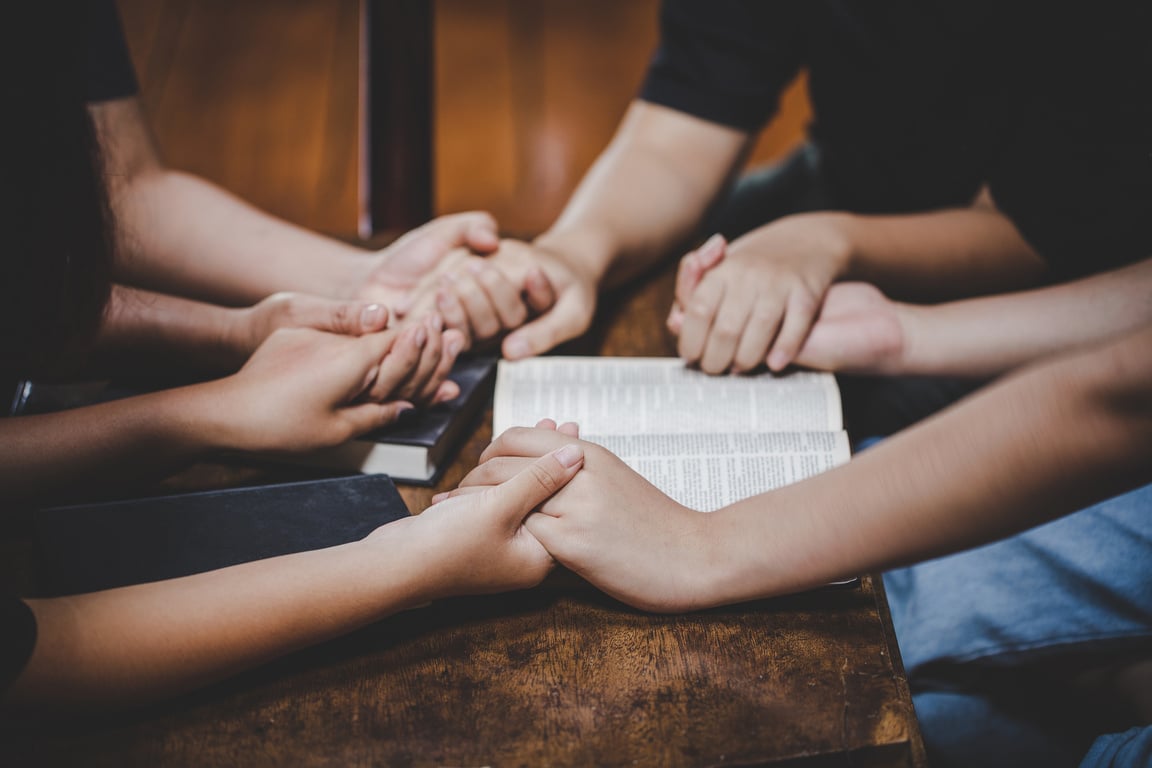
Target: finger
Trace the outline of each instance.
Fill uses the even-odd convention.
[[[696,255],[696,251],[689,251],[680,261],[678,265],[674,293],[675,302],[682,306],[687,303],[698,284],[703,274],[703,270]]]
[[[523,470],[526,465],[538,457],[497,457],[479,465],[471,471],[458,483],[461,487],[484,486],[494,486],[504,482]]]
[[[442,339],[442,347],[438,363],[425,386],[421,396],[424,400],[434,403],[445,402],[454,398],[459,395],[460,390],[458,385],[447,378],[460,352],[463,348],[463,334],[457,330],[451,329],[443,332]]]
[[[526,274],[523,295],[530,310],[535,314],[539,314],[548,310],[555,304],[557,296],[554,286],[542,269],[537,266],[532,266]]]
[[[541,354],[563,342],[582,334],[588,327],[593,307],[583,306],[584,300],[572,292],[562,295],[553,308],[540,317],[528,323],[508,336],[502,344],[502,351],[505,358],[515,360]]]
[[[746,295],[746,290],[741,286],[735,286],[731,296],[727,296],[719,307],[710,329],[700,361],[700,369],[713,375],[724,373],[732,366],[737,347],[751,314],[753,297]]]
[[[460,214],[464,228],[464,244],[474,251],[481,253],[489,253],[495,251],[499,246],[498,224],[491,214],[481,211]]]
[[[684,315],[682,308],[678,303],[674,303],[669,313],[666,323],[666,327],[672,334],[677,336],[681,333],[683,325]]]
[[[767,358],[768,366],[773,372],[782,370],[794,360],[808,335],[819,309],[819,302],[805,291],[793,291],[789,297],[785,316],[779,332]]]
[[[678,352],[681,358],[690,363],[699,361],[704,351],[715,315],[724,296],[726,286],[724,281],[720,275],[714,273],[705,277],[685,307],[685,317],[678,344]]]
[[[525,516],[566,485],[582,467],[584,455],[582,447],[575,443],[568,443],[536,460],[509,480],[493,489],[501,509],[507,510],[507,521],[518,529]]]
[[[697,258],[702,268],[705,272],[715,267],[723,258],[725,254],[727,246],[727,242],[723,235],[718,233],[711,236],[697,251]]]
[[[401,332],[390,350],[379,363],[379,372],[368,395],[369,398],[379,402],[390,398],[409,377],[419,364],[424,341],[420,341],[420,334],[422,330],[426,342],[426,331],[419,325],[413,325]]]
[[[439,493],[432,497],[430,504],[434,505],[451,498],[455,498],[461,496],[482,493],[492,486],[478,486],[473,486],[457,488],[450,491]]]
[[[734,368],[742,372],[754,370],[763,364],[781,323],[781,314],[776,303],[768,299],[761,299],[754,306],[737,347],[734,360]]]
[[[473,337],[478,340],[488,339],[496,335],[502,328],[496,311],[486,293],[469,270],[465,270],[462,274],[450,275],[446,281],[462,307]]]
[[[436,297],[436,306],[442,317],[446,327],[460,331],[468,341],[471,337],[471,331],[467,315],[454,290],[444,284],[438,291]]]
[[[343,409],[342,413],[349,423],[354,435],[363,434],[395,422],[403,412],[414,408],[413,404],[405,401],[392,401],[385,403],[368,402],[349,406]]]
[[[535,428],[544,429],[557,430],[557,423],[553,420],[549,418],[544,418],[536,423]]]
[[[510,329],[518,327],[524,323],[527,318],[527,310],[518,287],[512,284],[500,270],[480,260],[475,260],[468,263],[468,268],[478,285],[486,294],[490,305],[494,308],[501,329]]]
[[[308,327],[333,333],[357,336],[382,330],[387,324],[389,315],[387,308],[380,304],[355,301],[342,301],[316,297],[298,296],[294,298],[295,305],[289,321],[300,327]]]
[[[423,404],[427,404],[429,398],[424,397],[426,389],[434,373],[440,365],[442,356],[442,332],[439,327],[439,316],[430,316],[416,326],[417,342],[421,347],[421,353],[418,361],[412,372],[396,391],[394,396]],[[430,389],[429,395],[434,394],[438,384]],[[434,319],[438,322],[434,326],[430,321]],[[420,342],[421,336],[425,341]]]
[[[574,438],[579,438],[579,425],[574,422],[565,422],[557,427],[557,431]]]
[[[558,562],[564,563],[563,545],[564,539],[562,528],[564,524],[560,518],[543,513],[529,514],[522,523],[529,533],[541,543]]]
[[[499,456],[538,457],[571,441],[568,437],[552,430],[541,430],[524,427],[514,427],[507,430],[495,439],[482,453],[479,460],[482,463]]]

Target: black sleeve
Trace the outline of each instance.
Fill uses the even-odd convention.
[[[87,88],[86,96],[89,102],[105,101],[136,95],[138,88],[135,73],[124,36],[119,15],[114,0],[87,0],[85,5],[88,16],[85,32],[86,46]]]
[[[1010,47],[1018,58],[1010,58],[1000,85],[1004,88],[996,132],[1000,139],[991,159],[987,184],[999,208],[1011,218],[1027,240],[1050,265],[1054,277],[1066,279],[1103,271],[1152,257],[1152,99],[1152,49],[1146,43],[1146,32],[1152,22],[1152,3],[1107,2],[1094,10],[1087,25],[1081,9],[1049,4],[1040,19],[1024,13],[1019,21],[1019,39],[1030,33],[1028,47]]]
[[[0,695],[7,691],[23,670],[34,649],[37,635],[37,629],[34,615],[29,607],[22,601],[16,598],[5,596],[0,596],[0,636]]]
[[[776,111],[780,93],[798,72],[803,62],[804,40],[804,0],[664,0],[661,13],[661,41],[651,63],[639,98],[714,122],[749,131],[758,130]]]

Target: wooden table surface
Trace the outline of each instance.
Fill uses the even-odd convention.
[[[715,765],[890,766],[924,765],[923,751],[879,579],[866,575],[856,588],[833,589],[678,616],[645,615],[602,595],[570,573],[561,571],[536,590],[491,597],[455,599],[398,615],[345,638],[294,655],[201,692],[142,712],[81,723],[7,724],[0,733],[0,765],[169,766],[711,766]],[[565,352],[667,356],[675,351],[661,322],[671,297],[671,272],[606,299],[594,331]],[[453,486],[474,463],[491,437],[490,413],[436,489],[400,488],[412,512],[422,511],[435,491]],[[183,481],[199,488],[247,470],[200,468]]]

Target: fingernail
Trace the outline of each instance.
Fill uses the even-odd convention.
[[[453,338],[447,345],[447,351],[449,356],[454,357],[458,355],[462,349],[463,343],[462,339],[458,338]]]
[[[376,328],[386,316],[386,311],[382,305],[375,303],[367,305],[362,311],[361,316],[361,321],[362,327],[369,328]]]
[[[472,260],[467,263],[466,267],[469,272],[474,275],[480,275],[484,270],[484,264],[478,260]]]
[[[396,412],[398,416],[403,413],[414,409],[415,407],[413,404],[405,401],[400,401],[396,403]]]
[[[442,492],[434,495],[431,499],[431,504],[436,504],[444,500],[449,497],[449,492]]]
[[[524,339],[515,337],[510,337],[504,342],[505,355],[511,359],[517,359],[529,356],[531,352],[529,345]]]
[[[579,463],[583,457],[582,449],[577,444],[567,444],[554,452],[555,457],[563,467],[570,468]]]
[[[423,325],[418,325],[413,335],[413,340],[418,347],[423,347],[427,340],[428,335],[427,330]]]
[[[434,312],[429,315],[428,323],[431,329],[435,331],[439,331],[443,330],[444,324],[443,316],[438,312]]]
[[[723,247],[724,239],[722,235],[718,233],[710,237],[699,250],[698,255],[699,261],[706,267],[712,266],[720,255]]]

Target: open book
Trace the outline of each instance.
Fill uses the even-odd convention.
[[[693,509],[708,511],[824,471],[848,460],[851,451],[843,426],[839,388],[832,374],[807,372],[715,377],[688,368],[678,358],[546,357],[514,362],[499,362],[494,403],[494,436],[513,426],[531,426],[544,417],[579,423],[582,438],[606,447],[673,499]]]

